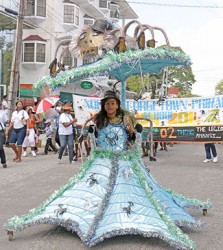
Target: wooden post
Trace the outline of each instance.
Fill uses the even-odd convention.
[[[23,23],[25,7],[25,2],[24,0],[20,0],[18,18],[17,17],[16,35],[14,40],[15,40],[13,52],[13,58],[11,68],[10,81],[8,97],[8,115],[10,120],[12,112],[14,110],[16,101],[17,101],[17,94],[19,87],[19,72],[21,59],[22,45],[23,27]]]

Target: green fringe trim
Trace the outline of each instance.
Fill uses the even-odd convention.
[[[194,241],[193,241],[185,234],[173,223],[170,217],[165,214],[158,201],[153,197],[151,188],[149,186],[146,181],[146,179],[140,168],[136,165],[138,165],[138,163],[134,158],[133,160],[133,164],[132,166],[133,170],[138,177],[141,184],[144,188],[145,189],[148,196],[148,197],[156,209],[158,213],[161,217],[163,221],[164,221],[168,228],[170,233],[179,240],[184,242],[190,249],[195,249],[196,245]]]
[[[50,76],[45,76],[35,83],[34,82],[34,87],[39,89],[45,86],[47,86],[51,88],[55,88],[63,86],[71,82],[75,82],[83,78],[87,78],[99,75],[109,75],[109,72],[112,72],[113,69],[119,67],[123,63],[128,64],[134,66],[140,60],[148,59],[152,61],[156,62],[156,60],[164,60],[168,61],[169,66],[173,65],[174,66],[178,65],[185,66],[189,66],[191,63],[190,59],[185,53],[181,51],[168,48],[149,48],[144,50],[129,50],[123,53],[118,53],[110,51],[99,61],[86,65],[81,66],[67,71],[61,71],[54,79]]]
[[[7,229],[12,229],[12,228],[16,229],[17,227],[17,225],[22,224],[30,220],[35,216],[36,216],[46,209],[44,208],[49,205],[49,204],[60,196],[68,189],[76,183],[80,181],[85,175],[87,171],[90,167],[94,159],[91,157],[90,159],[83,164],[78,174],[72,177],[68,180],[67,184],[58,190],[55,191],[46,201],[41,204],[36,208],[30,210],[28,214],[20,216],[14,216],[13,218],[9,219],[7,223],[3,226]]]
[[[176,193],[173,190],[169,189],[165,189],[165,191],[178,197],[182,199],[183,200],[188,201],[186,202],[190,203],[191,206],[203,208],[212,208],[212,206],[213,206],[211,201],[210,200],[204,201],[204,202],[198,199],[193,198],[191,199],[184,196],[180,194]]]
[[[15,229],[19,226],[17,225],[23,224],[39,214],[45,210],[46,206],[47,206],[53,201],[59,197],[68,189],[78,182],[85,176],[87,171],[90,167],[95,159],[96,158],[102,158],[100,159],[107,158],[112,159],[114,156],[114,152],[107,150],[103,150],[95,149],[91,154],[89,159],[83,164],[77,175],[76,175],[72,177],[68,180],[67,184],[58,190],[55,191],[46,201],[41,204],[36,208],[30,210],[28,214],[20,216],[17,216],[17,215],[10,219],[8,221],[4,226],[7,229]],[[124,159],[125,157],[124,156],[126,152],[122,153]],[[129,156],[130,158],[125,159],[129,159],[135,156]]]

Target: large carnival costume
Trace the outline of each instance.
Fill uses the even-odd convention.
[[[5,228],[10,235],[14,231],[23,229],[38,224],[52,224],[64,227],[73,232],[77,233],[86,246],[92,247],[107,238],[119,235],[138,234],[147,237],[157,237],[167,242],[178,249],[195,249],[195,244],[187,235],[183,233],[179,227],[201,226],[203,224],[189,214],[184,208],[195,208],[206,209],[211,206],[210,202],[203,202],[196,199],[189,199],[174,193],[170,190],[166,190],[156,183],[141,158],[141,154],[134,145],[129,143],[129,136],[128,131],[129,117],[126,113],[124,117],[118,116],[115,122],[106,124],[102,128],[97,130],[96,139],[97,148],[93,150],[90,157],[83,165],[78,174],[70,179],[66,185],[52,195],[48,200],[38,207],[31,210],[29,214],[19,217],[11,218],[5,226]]]
[[[211,202],[203,202],[196,199],[189,199],[165,189],[156,183],[141,158],[141,152],[138,146],[130,145],[128,132],[129,118],[127,113],[123,116],[118,116],[115,122],[105,124],[97,130],[96,147],[91,153],[90,157],[83,165],[77,175],[71,178],[66,185],[52,195],[49,199],[26,215],[20,217],[16,216],[10,219],[5,227],[10,237],[14,231],[39,224],[52,224],[64,227],[73,232],[77,233],[86,246],[92,247],[107,238],[118,235],[137,234],[147,237],[157,237],[167,242],[178,249],[195,249],[195,244],[179,227],[201,226],[203,224],[188,213],[184,208],[197,208],[205,210],[211,206]],[[41,88],[46,86],[55,88],[63,85],[72,80],[77,80],[98,75],[109,74],[122,82],[131,75],[147,73],[159,73],[164,66],[189,65],[189,59],[179,51],[169,49],[169,41],[163,29],[141,24],[136,20],[127,24],[123,30],[119,29],[112,30],[102,21],[96,22],[94,26],[86,28],[79,36],[68,42],[72,52],[75,57],[81,56],[86,58],[93,56],[100,60],[88,65],[71,69],[68,73],[60,69],[56,71],[56,59],[50,64],[50,75],[55,77],[44,77],[34,86]],[[155,49],[154,30],[158,30],[162,32],[166,40],[167,47]],[[131,24],[137,22],[133,38],[126,35],[127,30]],[[144,31],[150,30],[153,39],[146,41]],[[68,41],[64,40],[59,45],[63,45]],[[124,68],[119,69],[122,63]]]

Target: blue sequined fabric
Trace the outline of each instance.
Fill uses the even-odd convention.
[[[125,127],[124,124],[113,124],[109,123],[108,126],[107,126],[100,130],[98,130],[98,136],[96,140],[97,142],[98,147],[102,149],[106,149],[114,151],[119,151],[126,150],[127,148],[128,141],[127,132]]]
[[[186,207],[204,209],[211,207],[211,202],[205,202],[195,199],[189,199],[178,194],[174,194],[171,190],[166,190],[157,183],[144,163],[141,158],[141,153],[136,150],[129,150],[127,147],[127,131],[125,125],[121,124],[109,124],[98,132],[97,142],[98,148],[93,151],[89,160],[84,163],[78,174],[70,179],[66,185],[56,192],[45,202],[24,216],[11,218],[5,226],[6,230],[14,231],[23,229],[41,223],[60,225],[78,234],[84,244],[90,247],[93,246],[107,238],[118,235],[137,234],[147,237],[157,237],[167,242],[177,249],[195,249],[195,243],[178,227],[194,227],[201,226],[202,222],[198,221],[187,212]]]

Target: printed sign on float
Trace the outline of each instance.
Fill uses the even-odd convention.
[[[143,120],[137,121],[142,124],[144,128],[144,138],[148,127],[150,127],[150,123],[146,120],[143,119],[150,119],[153,124],[153,132],[154,140],[165,141],[195,141],[199,142],[206,141],[222,141],[223,139],[222,135],[223,113],[223,96],[215,96],[213,97],[180,98],[168,99],[160,104],[157,99],[147,100],[139,100],[137,101],[129,99],[126,100],[126,109],[134,113],[136,118],[142,119]],[[77,124],[82,125],[89,118],[100,110],[100,98],[79,96],[80,95],[73,95],[73,101],[75,113],[78,120]]]

